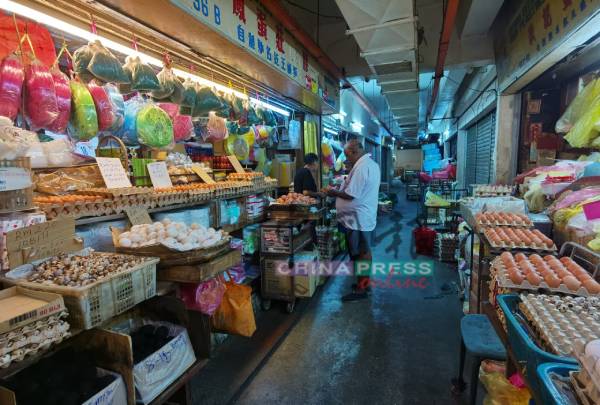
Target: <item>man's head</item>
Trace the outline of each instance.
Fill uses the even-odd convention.
[[[319,160],[317,155],[313,153],[309,153],[304,156],[304,161],[305,167],[312,171],[316,171],[318,168],[318,160]]]
[[[344,148],[344,152],[347,159],[352,166],[366,153],[362,144],[356,139],[352,139],[347,142]]]

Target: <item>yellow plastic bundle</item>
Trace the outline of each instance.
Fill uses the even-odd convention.
[[[313,153],[318,154],[317,141],[317,130],[316,123],[311,121],[304,121],[304,149],[305,153]]]
[[[557,210],[554,214],[553,219],[556,228],[557,227],[564,228],[572,217],[584,211],[581,205],[578,205],[574,207],[565,208]]]
[[[483,401],[484,405],[502,405],[506,404],[517,405],[527,405],[531,397],[530,391],[526,388],[518,388],[512,385],[508,379],[501,373],[497,372],[491,372],[480,375],[480,379],[483,385],[485,386],[487,394]]]
[[[436,194],[430,191],[429,190],[426,194],[425,205],[429,207],[448,207],[451,205],[448,201]]]
[[[536,213],[543,211],[545,207],[545,200],[546,202],[545,196],[542,191],[540,184],[532,184],[527,192],[525,193],[524,198],[527,204],[529,211]]]
[[[565,138],[572,147],[586,147],[591,146],[594,140],[598,137],[600,128],[600,97],[592,102],[589,107],[573,126]]]
[[[557,122],[555,126],[556,133],[568,133],[573,127],[588,110],[588,109],[600,95],[600,79],[594,79],[580,91],[567,108],[565,112]]]
[[[600,251],[600,234],[598,234],[594,239],[588,242],[587,246],[591,249],[597,252]]]

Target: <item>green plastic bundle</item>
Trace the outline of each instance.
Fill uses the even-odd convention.
[[[162,149],[168,148],[173,145],[174,140],[173,125],[169,116],[164,110],[157,106],[149,103],[138,112],[136,120],[137,133],[139,143],[153,148]]]
[[[152,67],[142,62],[138,56],[127,56],[125,65],[123,65],[123,69],[129,77],[131,82],[130,89],[140,91],[148,91],[160,89],[160,84],[157,76]]]
[[[210,87],[206,86],[197,86],[196,100],[192,115],[195,117],[202,116],[207,116],[210,111],[214,111],[221,108],[221,102],[219,98],[216,94]]]
[[[95,105],[92,97],[88,89],[84,84],[77,80],[71,80],[70,85],[72,96],[71,118],[68,129],[69,136],[76,141],[86,141],[95,137],[98,132],[98,119]]]

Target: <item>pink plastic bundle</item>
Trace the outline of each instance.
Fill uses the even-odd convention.
[[[30,126],[34,130],[50,126],[57,118],[59,114],[57,103],[54,81],[49,69],[36,59],[26,68],[26,78],[25,82],[26,88],[26,96],[25,101],[26,113]]]
[[[158,106],[168,114],[172,121],[176,117],[174,116],[178,115],[179,110],[179,106],[177,104],[171,103],[157,103]]]
[[[220,141],[226,139],[228,136],[228,131],[225,119],[218,117],[212,110],[209,114],[209,118],[207,126],[207,135],[205,140],[216,141]]]
[[[51,74],[53,78],[55,89],[58,111],[58,116],[51,125],[46,128],[56,133],[65,133],[70,116],[71,110],[71,97],[70,82],[68,77],[56,67],[51,68]]]
[[[181,284],[179,289],[181,298],[188,309],[199,311],[207,315],[213,315],[216,310],[219,306],[222,300],[223,295],[225,291],[225,286],[218,280],[214,278],[199,284]]]
[[[194,131],[193,126],[192,117],[188,115],[183,115],[177,114],[173,120],[174,139],[177,143],[177,141],[183,141],[188,139],[194,135]]]
[[[105,131],[111,128],[116,118],[110,98],[105,89],[93,80],[88,83],[88,89],[94,101],[95,106],[98,119],[98,131]]]
[[[11,54],[4,58],[0,67],[0,115],[14,120],[16,117],[20,108],[22,91],[22,87],[25,75],[24,69],[20,59],[15,54]]]

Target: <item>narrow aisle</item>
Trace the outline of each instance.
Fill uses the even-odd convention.
[[[434,274],[428,281],[426,288],[374,288],[370,301],[342,303],[339,298],[348,291],[352,280],[348,277],[333,277],[325,287],[325,291],[311,303],[302,318],[281,345],[237,399],[239,404],[295,404],[299,403],[318,404],[362,404],[371,402],[379,404],[447,404],[453,402],[450,392],[450,380],[457,373],[459,349],[459,320],[461,316],[461,305],[456,293],[447,291],[446,287],[457,281],[456,272],[453,267],[436,262]],[[411,234],[416,213],[416,203],[404,201],[404,193],[399,193],[400,201],[394,213],[380,217],[374,240],[373,256],[375,261],[388,261],[411,258]]]

